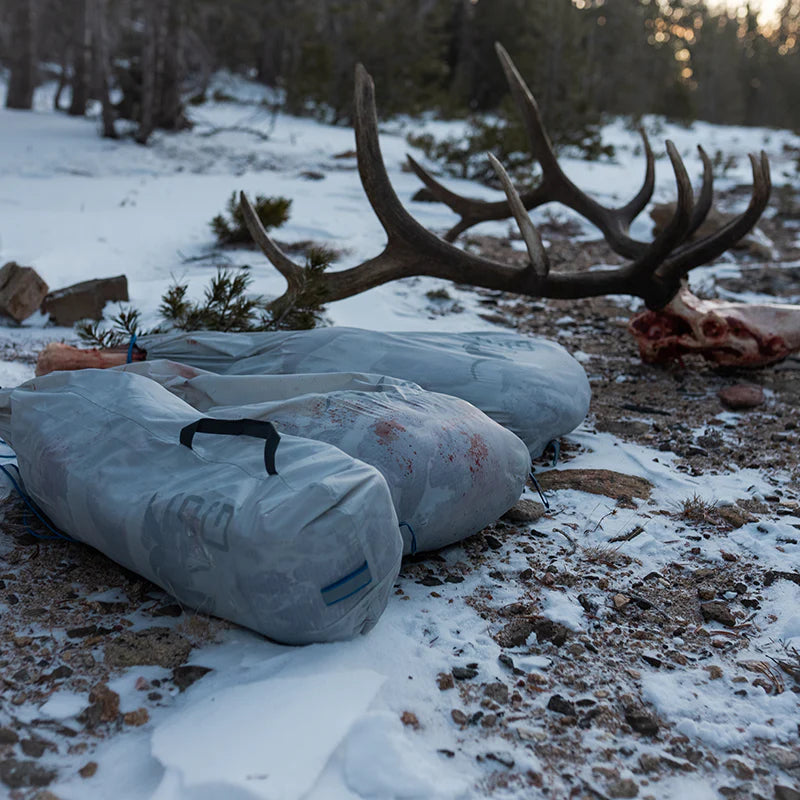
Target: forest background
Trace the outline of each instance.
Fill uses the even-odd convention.
[[[55,105],[72,116],[100,108],[104,136],[133,135],[144,144],[156,127],[174,131],[190,124],[187,105],[208,100],[211,75],[222,68],[274,87],[274,108],[344,124],[350,122],[354,63],[363,61],[377,82],[381,115],[431,111],[447,118],[494,112],[496,121],[475,129],[475,138],[515,135],[505,81],[493,50],[495,40],[504,43],[539,100],[548,127],[558,144],[578,145],[589,156],[603,153],[599,126],[607,115],[626,115],[635,120],[650,113],[681,121],[701,119],[717,123],[800,128],[800,0],[779,0],[768,15],[759,5],[668,0],[0,0],[0,65],[8,70],[7,107],[31,108],[36,85],[56,80]],[[476,147],[490,149],[493,141],[478,141]],[[501,149],[509,153],[517,149],[512,142]]]

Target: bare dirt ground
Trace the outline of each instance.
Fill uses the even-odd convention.
[[[447,587],[478,573],[481,586],[466,601],[486,623],[502,649],[496,678],[446,652],[454,667],[440,674],[435,689],[453,721],[453,745],[441,753],[449,759],[465,740],[493,742],[477,756],[490,766],[477,796],[602,798],[661,797],[660,782],[677,777],[707,782],[724,798],[800,799],[800,750],[760,740],[748,748],[718,747],[680,732],[642,697],[642,669],[671,673],[700,668],[709,684],[724,679],[740,685],[737,695],[800,693],[800,659],[789,652],[782,660],[740,658],[754,634],[753,617],[762,604],[764,588],[780,580],[800,584],[800,564],[787,562],[784,570],[765,569],[757,558],[731,553],[720,563],[708,563],[697,544],[714,538],[723,544],[744,523],[797,517],[799,510],[800,360],[751,371],[718,370],[698,359],[664,368],[641,364],[635,342],[626,331],[630,311],[612,299],[538,302],[495,293],[482,293],[487,317],[512,328],[557,339],[572,351],[583,351],[594,392],[588,428],[678,455],[677,469],[697,477],[749,466],[777,476],[773,494],[721,508],[700,501],[647,509],[640,519],[664,514],[678,521],[683,540],[680,559],[644,576],[635,561],[615,546],[585,547],[579,531],[565,525],[554,536],[537,531],[537,511],[499,522],[464,543],[464,557],[456,565],[436,553],[406,561],[397,586],[398,595],[424,587],[435,602],[447,602]],[[42,755],[59,753],[64,770],[94,775],[93,748],[100,739],[148,722],[151,712],[203,676],[203,668],[184,666],[192,646],[212,640],[226,624],[186,611],[158,589],[82,545],[33,537],[44,532],[14,500],[6,506],[0,561],[0,705],[8,722],[0,728],[0,784],[12,800],[56,800],[46,788],[58,773]],[[564,489],[588,487],[628,508],[632,497],[647,497],[648,487],[612,473],[547,479],[545,459],[536,467],[551,501]],[[728,279],[723,288],[758,290],[786,297],[800,292],[800,267],[764,266],[743,253],[741,279]],[[152,664],[168,668],[170,678],[139,683],[140,709],[123,713],[108,681],[128,666]],[[15,714],[15,709],[42,703],[57,689],[87,694],[89,702],[74,724]],[[589,624],[581,634],[546,618],[538,598],[542,589],[576,592]],[[742,415],[735,425],[720,419],[719,390],[736,383],[756,384],[767,391],[768,403]],[[573,245],[555,225],[544,233],[551,242],[554,269],[611,260],[602,244]],[[764,224],[784,263],[798,259],[797,230],[780,221]],[[508,242],[474,237],[472,245],[506,261],[523,258]],[[542,769],[518,769],[519,747],[534,752]],[[547,658],[549,668],[522,669],[517,662],[533,655]],[[432,308],[447,314],[449,300],[432,297]],[[569,462],[579,446],[566,443],[561,458]],[[634,526],[620,535],[620,543],[639,535]],[[410,712],[403,722],[413,728],[417,718]],[[507,749],[496,748],[497,736],[509,743]]]

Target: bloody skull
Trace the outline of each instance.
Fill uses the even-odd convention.
[[[800,349],[800,305],[737,303],[719,300],[703,300],[695,296],[684,285],[677,295],[662,310],[641,312],[632,318],[628,330],[637,339],[642,360],[652,363],[661,363],[681,359],[683,355],[695,353],[718,365],[744,367],[758,367],[778,361]]]

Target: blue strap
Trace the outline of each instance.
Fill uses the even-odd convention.
[[[127,358],[126,363],[131,363],[133,359],[133,350],[135,343],[137,339],[137,334],[133,333],[131,337],[128,348],[127,354]]]
[[[551,466],[553,467],[557,466],[559,460],[561,447],[560,440],[554,439],[549,442],[545,448],[545,451],[552,446],[553,450],[553,460]]]
[[[22,517],[26,526],[26,531],[35,537],[40,539],[51,540],[59,539],[71,542],[75,542],[76,540],[52,527],[27,494],[22,489],[17,481],[6,466],[0,464],[0,470],[7,475],[13,486],[27,506],[45,527],[52,532],[55,536],[48,536],[37,533],[27,525],[27,516]]]
[[[415,533],[412,527],[409,523],[405,522],[399,522],[399,527],[407,527],[411,535],[411,555],[415,554],[417,550],[417,543]]]
[[[533,483],[546,509],[550,510],[550,505],[543,492],[538,481],[535,476],[533,469],[530,470],[529,476]]]
[[[327,606],[331,606],[352,596],[364,589],[372,582],[372,578],[368,563],[364,561],[359,567],[336,581],[321,589],[323,600]]]

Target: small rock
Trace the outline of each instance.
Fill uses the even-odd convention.
[[[85,281],[51,292],[41,302],[42,311],[50,315],[50,320],[57,325],[70,327],[82,319],[102,320],[104,308],[107,302],[129,301],[127,278],[124,274],[115,277]]]
[[[642,771],[647,774],[658,771],[660,764],[660,758],[652,753],[643,753],[639,758],[639,765]]]
[[[478,675],[478,668],[468,667],[452,667],[452,675],[455,680],[470,680],[474,678]]]
[[[0,761],[0,781],[10,788],[15,789],[26,787],[43,787],[48,785],[56,778],[56,771],[40,766],[36,761],[26,761],[9,758]]]
[[[28,756],[34,758],[40,758],[47,749],[56,749],[54,745],[50,742],[38,739],[24,739],[20,741],[20,747],[23,753]]]
[[[98,762],[90,761],[78,770],[79,774],[85,779],[93,777],[96,773],[98,769]]]
[[[578,600],[581,605],[586,613],[590,614],[594,614],[598,610],[598,606],[596,602],[590,598],[586,593],[582,593],[578,595]]]
[[[426,575],[416,583],[426,586],[441,586],[444,582],[439,578],[433,575]]]
[[[500,751],[498,752],[492,752],[486,753],[485,758],[496,762],[510,769],[512,769],[515,763],[514,759],[510,753],[506,751]]]
[[[537,618],[533,622],[535,632],[537,637],[537,641],[541,643],[548,641],[552,642],[555,647],[560,647],[567,641],[571,634],[570,630],[560,623],[544,618]]]
[[[657,720],[654,715],[643,708],[635,706],[629,706],[625,708],[625,720],[634,730],[645,735],[653,736],[657,734],[659,729],[659,725]]]
[[[544,506],[540,503],[526,498],[522,498],[500,518],[513,523],[531,523],[536,521],[544,515],[545,511]]]
[[[498,661],[506,668],[513,671],[515,667],[513,660],[511,657],[504,653],[501,653],[498,657]]]
[[[717,665],[708,665],[703,667],[704,670],[707,671],[711,680],[716,680],[722,678],[723,674],[723,670]]]
[[[146,708],[142,707],[134,711],[126,712],[123,716],[123,720],[124,724],[134,727],[138,727],[146,724],[149,720],[149,714]]]
[[[776,580],[781,579],[791,581],[800,587],[800,572],[790,572],[770,570],[764,574],[763,583],[765,587],[772,585]]]
[[[14,744],[19,741],[19,736],[15,731],[7,727],[0,727],[0,745]]]
[[[765,400],[763,389],[759,386],[750,384],[737,384],[721,389],[718,393],[719,398],[723,405],[734,410],[742,410],[754,408],[763,404]]]
[[[79,715],[78,719],[91,729],[102,723],[113,722],[119,716],[120,695],[108,688],[106,684],[100,683],[91,688],[89,695],[89,706]]]
[[[502,647],[511,648],[524,645],[528,638],[534,632],[534,625],[531,619],[517,618],[507,623],[495,637],[496,642]]]
[[[703,602],[700,607],[701,613],[705,621],[715,621],[728,627],[734,627],[736,624],[736,620],[729,608],[724,602],[719,601]]]
[[[490,549],[497,550],[502,547],[502,543],[496,536],[489,534],[485,534],[484,539],[487,545]]]
[[[579,658],[585,654],[586,650],[583,644],[578,642],[574,642],[567,646],[567,651],[569,655],[575,658]]]
[[[494,682],[489,684],[485,687],[484,692],[485,696],[502,705],[506,704],[508,702],[509,694],[508,688],[503,682]]]
[[[73,670],[69,667],[65,665],[60,665],[53,670],[47,677],[51,680],[62,680],[68,678],[73,674]]]
[[[466,725],[470,721],[466,714],[462,711],[458,709],[453,709],[451,712],[451,717],[456,724],[462,726]]]
[[[608,793],[611,798],[634,798],[638,796],[639,786],[633,779],[627,778],[622,778],[613,781],[607,785],[607,789]]]
[[[32,267],[22,267],[13,261],[5,264],[0,270],[0,313],[5,315],[20,323],[26,319],[39,308],[48,291],[48,286]]]
[[[203,666],[197,665],[184,665],[173,668],[172,675],[172,680],[181,693],[195,682],[212,670]]]
[[[740,780],[751,780],[754,776],[754,770],[749,766],[743,762],[737,759],[731,758],[724,763],[725,767]]]
[[[419,721],[416,715],[412,712],[408,711],[404,711],[401,715],[401,721],[404,726],[410,727],[415,730],[419,730],[421,726]]]
[[[800,770],[800,752],[774,746],[767,748],[766,755],[767,760],[786,771]]]
[[[620,777],[619,772],[616,768],[603,765],[592,765],[592,773],[598,775],[605,777],[607,779],[617,779]]]
[[[735,505],[724,505],[715,507],[715,514],[719,517],[733,528],[737,529],[748,523],[756,521],[757,518],[749,512]]]
[[[123,668],[142,665],[156,665],[168,668],[175,668],[187,659],[191,650],[191,644],[184,636],[173,630],[161,627],[154,627],[135,632],[123,632],[105,645],[105,662],[109,668]]]
[[[495,714],[488,714],[480,721],[481,727],[488,729],[496,726],[499,717]]]
[[[713,587],[706,584],[702,584],[697,589],[697,594],[700,599],[706,601],[713,600],[716,596],[716,591]]]
[[[102,635],[106,635],[112,632],[112,629],[101,628],[96,625],[89,625],[76,628],[68,629],[65,634],[70,638],[85,638],[91,636]]]
[[[629,604],[631,599],[627,596],[619,593],[613,596],[612,600],[616,610],[621,610]]]
[[[437,675],[436,680],[438,687],[441,691],[445,691],[454,688],[454,681],[452,673],[446,673],[442,672]]]
[[[551,697],[547,705],[547,709],[566,716],[576,716],[576,709],[574,703],[565,699],[562,695],[556,694]]]
[[[798,790],[788,786],[776,784],[774,787],[775,800],[800,800],[800,790]]]

